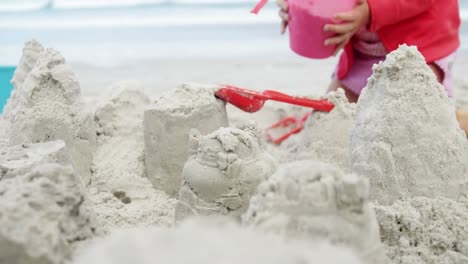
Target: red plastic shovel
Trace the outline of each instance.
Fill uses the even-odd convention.
[[[244,111],[252,113],[259,111],[263,106],[267,100],[273,100],[306,107],[312,108],[319,111],[326,112],[330,112],[335,106],[326,99],[320,100],[315,100],[298,97],[294,97],[274,91],[268,90],[262,92],[258,92],[227,85],[224,85],[215,93],[216,97],[233,105]],[[304,128],[304,124],[310,114],[310,112],[300,118],[292,117],[288,117],[278,122],[267,128],[265,132],[268,140],[275,144],[280,144],[292,135],[300,132]]]
[[[257,112],[262,108],[267,100],[271,100],[312,108],[319,111],[330,112],[335,106],[326,99],[318,100],[290,96],[282,93],[270,90],[259,92],[227,85],[223,85],[215,94],[216,97],[235,106],[244,111],[251,113]]]

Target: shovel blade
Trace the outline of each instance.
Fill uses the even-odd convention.
[[[220,99],[233,105],[242,110],[246,112],[253,113],[259,111],[264,105],[266,100],[262,94],[254,91],[246,90],[240,88],[229,86],[224,86],[215,92],[215,96]]]

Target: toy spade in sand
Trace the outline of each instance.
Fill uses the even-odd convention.
[[[270,90],[259,92],[250,90],[227,85],[223,85],[215,94],[215,96],[220,99],[233,105],[246,112],[253,113],[261,110],[267,100],[272,100],[305,107],[308,107],[318,111],[329,112],[334,108],[334,105],[326,99],[316,100],[299,97],[295,97]],[[292,135],[300,132],[304,128],[304,124],[310,114],[310,112],[300,119],[293,117],[288,117],[274,124],[265,130],[268,140],[276,144],[280,144]],[[285,133],[275,137],[275,135],[274,129],[281,130]]]
[[[300,106],[307,107],[324,112],[330,112],[335,106],[326,99],[316,100],[299,97],[295,97],[271,90],[267,90],[259,92],[227,85],[223,85],[215,94],[215,96],[220,99],[233,105],[246,112],[253,113],[261,110],[267,100],[277,101]]]
[[[309,117],[313,112],[308,112],[301,118],[291,117],[287,117],[272,125],[266,129],[265,128],[265,133],[267,137],[268,141],[278,145],[284,141],[291,136],[298,133],[303,130],[305,123]]]

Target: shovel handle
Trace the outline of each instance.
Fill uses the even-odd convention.
[[[251,13],[256,14],[258,14],[261,9],[267,4],[268,0],[261,0],[253,9],[251,12]]]
[[[279,101],[282,102],[301,106],[308,107],[324,112],[330,112],[334,107],[335,106],[326,99],[316,100],[305,98],[298,97],[294,97],[278,92],[270,90],[267,90],[263,92],[263,95],[267,96],[269,100]]]

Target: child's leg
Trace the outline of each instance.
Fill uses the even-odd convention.
[[[468,112],[462,110],[458,110],[456,114],[457,115],[457,119],[460,125],[460,126],[465,132],[468,136]]]
[[[344,85],[343,84],[343,83],[334,77],[333,77],[327,92],[335,91],[339,88],[341,88],[344,90],[349,102],[354,103],[356,103],[358,99],[358,95],[357,95]]]
[[[344,90],[349,102],[353,103],[357,102],[359,97],[353,92],[344,85],[343,85],[341,81],[338,80],[334,77],[331,82],[328,89],[328,92],[335,91],[339,88],[341,88]],[[468,112],[463,111],[459,110],[458,112],[457,110],[457,115],[458,123],[459,121],[461,127],[465,132],[468,136]],[[440,67],[433,63],[428,65],[429,66],[436,76],[437,80],[442,84],[445,76],[444,72]]]
[[[428,65],[434,73],[439,83],[443,84],[444,79],[445,75],[443,70],[438,66],[434,63],[432,63]]]
[[[333,77],[327,92],[335,91],[339,88],[341,88],[344,90],[349,102],[354,103],[358,101],[359,96],[357,95],[347,87],[339,80],[334,77]],[[445,76],[444,71],[438,66],[434,63],[430,63],[429,66],[436,76],[437,80],[442,84]]]

